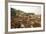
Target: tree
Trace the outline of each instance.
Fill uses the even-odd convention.
[[[15,16],[16,14],[16,9],[11,8],[11,16]]]

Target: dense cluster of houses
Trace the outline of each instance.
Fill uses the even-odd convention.
[[[15,14],[17,15],[12,19],[11,20],[11,28],[29,28],[36,27],[40,27],[41,25],[41,16],[39,15],[23,15],[19,14],[21,15],[17,14],[19,15]]]

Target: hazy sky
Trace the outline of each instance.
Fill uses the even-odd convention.
[[[41,7],[39,6],[11,6],[11,8],[13,8],[17,10],[21,10],[27,13],[30,13],[41,14]]]

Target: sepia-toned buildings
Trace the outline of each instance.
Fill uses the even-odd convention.
[[[12,18],[11,19],[11,28],[28,28],[37,27],[41,27],[41,15],[36,15],[33,13],[25,13],[19,10],[17,12],[17,9],[15,14],[17,14]]]

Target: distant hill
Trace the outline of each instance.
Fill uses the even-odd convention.
[[[13,9],[15,8],[11,8],[11,16],[22,15],[22,16],[27,15],[25,16],[32,15],[36,15],[33,13],[25,13],[24,11]]]

